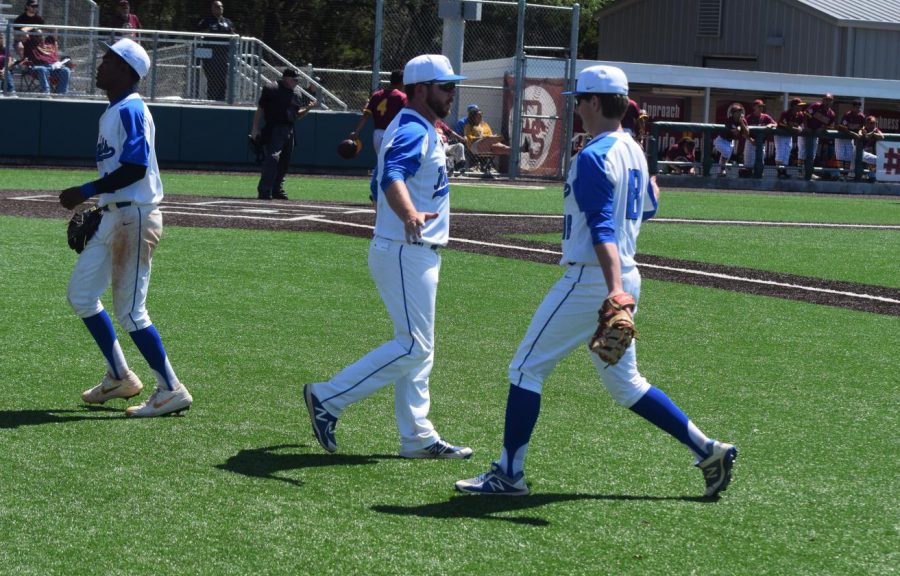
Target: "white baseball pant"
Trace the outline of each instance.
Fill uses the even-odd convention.
[[[798,150],[798,162],[805,162],[806,156],[806,136],[799,136],[797,140]],[[814,137],[812,139],[812,157],[814,162],[818,146],[818,138]]]
[[[790,166],[790,161],[791,152],[793,145],[793,136],[785,136],[775,135],[774,138],[776,163],[780,166]]]
[[[618,363],[607,367],[599,357],[588,350],[588,342],[598,326],[598,312],[608,291],[600,266],[570,265],[564,275],[549,291],[535,313],[524,337],[509,367],[509,378],[511,383],[540,395],[543,383],[560,361],[566,357],[577,347],[582,346],[593,362],[604,385],[616,402],[627,408],[635,404],[650,389],[650,385],[638,371],[636,361],[636,349],[634,341]],[[639,271],[635,269],[622,275],[623,288],[638,300],[641,281]]]
[[[733,142],[726,140],[720,136],[717,136],[713,143],[715,148],[721,155],[720,163],[728,162],[731,158],[733,152],[734,146]]]
[[[152,254],[159,242],[162,231],[162,213],[156,206],[131,206],[119,208],[112,205],[104,212],[99,228],[77,260],[68,286],[67,295],[69,303],[80,318],[87,318],[96,315],[104,309],[100,298],[111,284],[115,316],[121,327],[129,333],[146,328],[152,324],[146,309],[146,301],[150,279]]]
[[[855,147],[853,139],[835,139],[835,154],[838,161],[852,163],[855,158]]]
[[[428,246],[413,245],[375,237],[369,245],[369,269],[393,323],[395,337],[344,369],[329,381],[316,384],[316,396],[332,415],[339,417],[347,406],[367,397],[388,384],[394,382],[395,416],[401,439],[401,452],[424,449],[440,439],[428,417],[430,407],[429,378],[434,358],[434,330],[436,297],[441,260],[440,255]]]

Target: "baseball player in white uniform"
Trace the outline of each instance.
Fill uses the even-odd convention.
[[[465,77],[454,74],[448,59],[440,55],[422,55],[410,60],[404,69],[403,82],[410,102],[387,127],[373,178],[377,207],[374,235],[369,247],[369,269],[394,325],[394,338],[344,369],[329,381],[305,385],[304,393],[313,431],[320,445],[330,453],[337,449],[334,432],[338,419],[347,407],[393,382],[396,420],[400,434],[400,456],[408,458],[467,458],[473,453],[470,448],[453,446],[442,439],[428,418],[430,405],[429,376],[433,365],[435,306],[441,259],[438,249],[447,244],[449,233],[449,185],[443,144],[435,130],[435,121],[446,116],[454,97],[456,84]]]
[[[576,109],[588,133],[597,135],[580,151],[570,169],[564,191],[564,221],[561,264],[567,269],[539,306],[509,368],[510,389],[507,402],[503,447],[499,460],[488,471],[476,477],[456,482],[457,491],[476,494],[523,495],[530,493],[524,477],[524,462],[531,435],[539,414],[543,383],[558,363],[579,346],[586,346],[597,327],[597,311],[607,297],[626,292],[639,299],[641,279],[635,260],[636,243],[642,220],[655,214],[659,192],[654,181],[650,179],[644,154],[633,138],[622,130],[620,122],[627,106],[628,82],[623,71],[612,66],[589,66],[578,75],[576,89]],[[593,354],[589,354],[605,387],[618,403],[638,414],[685,444],[695,456],[706,481],[706,496],[715,496],[728,486],[737,449],[732,445],[708,439],[662,391],[652,386],[637,370],[635,345],[633,341],[619,362],[608,366]]]
[[[154,373],[157,383],[156,391],[140,404],[126,409],[126,416],[149,417],[181,412],[191,407],[192,397],[174,373],[159,335],[149,317],[145,306],[149,285],[152,255],[162,233],[162,217],[158,205],[164,196],[155,153],[155,127],[149,110],[137,92],[137,85],[150,69],[150,60],[143,47],[129,39],[122,39],[108,48],[97,71],[96,86],[106,92],[110,103],[100,119],[96,158],[100,179],[64,190],[58,197],[65,208],[73,209],[89,198],[95,197],[104,214],[99,228],[77,260],[68,287],[68,299],[76,314],[81,317],[107,360],[107,372],[100,383],[81,394],[84,402],[101,404],[113,398],[130,398],[142,392],[143,385],[137,375],[129,369],[109,316],[99,298],[111,284],[115,315],[121,327],[126,330]]]

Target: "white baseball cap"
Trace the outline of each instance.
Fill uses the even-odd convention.
[[[142,46],[130,39],[123,38],[111,45],[106,44],[106,47],[118,55],[135,70],[141,79],[145,77],[149,70],[151,64],[149,56]]]
[[[603,65],[597,65],[586,68],[578,74],[575,91],[563,92],[563,94],[606,93],[628,95],[629,88],[627,78],[624,72],[618,67]]]
[[[455,75],[448,58],[442,55],[427,54],[418,56],[412,59],[406,64],[403,75],[403,81],[404,85],[409,85],[428,82],[458,82],[466,79],[466,76]]]

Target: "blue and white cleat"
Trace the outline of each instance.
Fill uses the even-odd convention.
[[[503,473],[498,462],[492,462],[490,470],[474,478],[457,481],[454,488],[460,492],[473,494],[507,496],[524,496],[529,494],[530,490],[524,480],[524,471],[511,478]]]
[[[738,453],[737,448],[733,445],[713,440],[709,457],[695,464],[702,471],[706,485],[705,497],[711,498],[716,497],[722,492],[726,490],[731,480],[733,465]]]
[[[468,447],[459,447],[450,444],[440,439],[424,449],[407,451],[401,451],[400,456],[404,458],[417,459],[469,459],[474,451]]]
[[[331,415],[312,392],[311,384],[304,385],[304,393],[306,405],[315,437],[323,449],[330,453],[336,452],[337,448],[336,441],[334,433],[337,422],[337,418]]]

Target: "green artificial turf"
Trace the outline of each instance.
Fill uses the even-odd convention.
[[[444,250],[438,301],[431,418],[446,439],[475,448],[471,461],[409,461],[397,459],[398,442],[389,387],[345,411],[337,428],[339,453],[328,456],[315,444],[303,406],[302,384],[327,378],[392,335],[390,323],[366,268],[367,241],[331,234],[167,227],[155,257],[149,308],[176,372],[193,393],[196,403],[184,418],[124,420],[121,400],[91,410],[77,396],[101,377],[104,362],[84,327],[67,306],[64,290],[76,255],[63,246],[63,221],[0,217],[0,549],[0,574],[519,574],[888,575],[898,564],[898,441],[897,318],[645,279],[638,318],[641,373],[671,396],[706,433],[740,446],[733,484],[718,503],[701,500],[703,482],[686,448],[609,399],[583,349],[562,362],[545,386],[541,415],[528,454],[529,498],[481,498],[453,494],[453,481],[485,471],[501,449],[507,366],[533,312],[561,269],[551,266]],[[148,385],[153,378],[126,335],[120,339],[132,367]],[[736,253],[747,250],[742,239],[725,237],[718,250]]]

